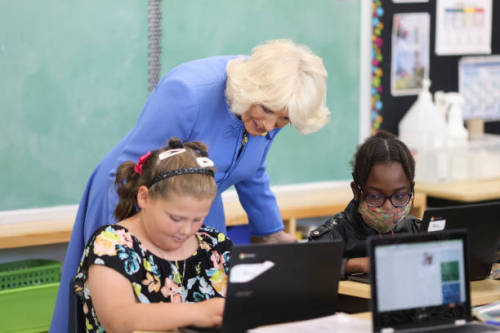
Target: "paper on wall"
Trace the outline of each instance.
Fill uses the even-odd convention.
[[[417,94],[421,91],[422,85],[422,81],[425,77],[429,77],[430,16],[428,13],[417,12],[415,13],[400,13],[394,15],[391,40],[392,49],[391,54],[392,59],[391,64],[391,94],[394,96],[411,95]]]
[[[477,118],[487,121],[500,121],[500,56],[496,55],[487,55],[489,56],[465,57],[461,58],[459,62],[459,93],[464,97],[463,114],[464,119]]]
[[[436,9],[436,28],[435,49],[436,55],[488,54],[491,53],[492,17],[492,0],[437,0]]]

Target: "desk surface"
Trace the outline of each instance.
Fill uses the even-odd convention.
[[[486,304],[500,300],[500,280],[485,279],[487,280],[474,281],[470,283],[471,295],[471,305],[474,306]],[[370,285],[363,283],[351,281],[340,281],[339,286],[338,293],[355,297],[369,299],[371,296]]]
[[[353,314],[349,314],[349,316],[360,319],[367,320],[371,320],[371,313],[369,312],[363,312],[361,313]],[[172,330],[164,332],[150,331],[134,331],[134,333],[179,333],[179,331],[177,330]]]
[[[493,179],[489,180],[482,180],[437,184],[430,184],[417,182],[415,186],[415,190],[424,193],[428,196],[443,199],[460,201],[465,202],[474,202],[479,201],[500,199],[500,179]]]

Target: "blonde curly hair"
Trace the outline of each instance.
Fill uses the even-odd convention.
[[[326,96],[326,82],[327,72],[320,57],[316,56],[307,46],[296,44],[290,40],[273,40],[257,46],[253,50],[252,55],[248,58],[239,57],[232,60],[228,63],[226,69],[227,73],[226,96],[231,107],[232,112],[238,115],[242,115],[253,105],[260,104],[271,110],[287,110],[292,125],[302,134],[308,134],[317,131],[328,122],[330,113],[325,104]]]

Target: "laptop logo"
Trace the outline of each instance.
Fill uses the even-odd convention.
[[[239,291],[234,294],[236,295],[234,296],[243,298],[250,297],[253,293],[253,291],[251,290],[247,290],[249,291]]]
[[[239,255],[239,259],[242,260],[253,258],[254,258],[257,256],[253,253],[240,253]]]

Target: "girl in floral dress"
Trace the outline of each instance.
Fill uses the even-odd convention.
[[[95,231],[84,252],[75,280],[75,292],[81,299],[87,332],[132,332],[136,330],[166,330],[191,325],[203,327],[215,326],[221,323],[228,275],[228,264],[232,242],[223,234],[210,227],[202,227],[204,218],[209,212],[213,200],[217,192],[212,161],[207,157],[206,146],[200,142],[183,143],[174,138],[170,140],[168,147],[150,152],[141,157],[137,163],[129,161],[122,163],[117,171],[116,184],[120,200],[115,211],[115,216],[119,223],[102,226]]]

